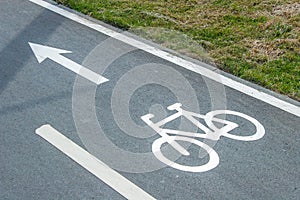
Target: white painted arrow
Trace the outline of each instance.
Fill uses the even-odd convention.
[[[68,69],[85,78],[97,84],[98,85],[105,82],[109,81],[108,79],[94,72],[79,64],[78,64],[71,60],[61,55],[61,54],[68,53],[73,53],[70,51],[64,50],[38,44],[28,42],[33,52],[39,63],[43,62],[46,58],[48,58],[63,66]]]

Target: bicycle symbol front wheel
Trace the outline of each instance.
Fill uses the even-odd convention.
[[[207,152],[209,157],[209,161],[205,164],[200,166],[188,166],[176,163],[176,162],[170,160],[163,155],[161,151],[161,148],[165,142],[166,144],[167,142],[166,138],[163,137],[156,140],[154,142],[152,145],[152,151],[157,158],[159,160],[165,164],[173,168],[184,171],[193,172],[203,172],[208,171],[216,167],[219,163],[219,157],[218,155],[211,147],[204,143],[195,139],[187,137],[177,136],[168,136],[170,140],[179,141],[183,141],[195,144],[196,145],[203,149]]]

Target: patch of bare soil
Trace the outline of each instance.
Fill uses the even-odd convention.
[[[297,2],[292,4],[287,4],[278,6],[273,9],[272,14],[279,16],[291,16],[296,15],[300,13],[300,3]]]

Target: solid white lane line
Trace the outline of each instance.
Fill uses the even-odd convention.
[[[76,162],[97,177],[112,188],[123,196],[128,199],[137,200],[151,200],[156,199],[150,195],[121,175],[112,169],[92,155],[76,144],[63,135],[55,129],[50,125],[44,125],[37,129],[36,128],[36,133],[54,146]]]
[[[202,75],[213,80],[221,83],[229,87],[255,98],[267,103],[294,115],[300,117],[300,107],[287,102],[248,86],[229,78],[219,74],[211,70],[204,67],[183,59],[175,56],[171,54],[129,37],[110,29],[88,20],[75,14],[51,4],[46,2],[42,0],[28,0],[45,8],[65,17],[109,36],[130,45],[140,49],[157,56],[182,67]]]

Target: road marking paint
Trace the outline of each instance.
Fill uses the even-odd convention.
[[[156,199],[150,195],[121,175],[112,169],[92,155],[70,140],[51,126],[47,124],[40,127],[40,128],[36,129],[36,133],[65,154],[94,175],[111,187],[123,196],[128,199],[137,200],[150,200]]]
[[[144,43],[129,37],[84,18],[78,15],[41,0],[28,0],[47,9],[65,17],[69,19],[93,29],[106,35],[116,39],[130,45],[145,51],[149,53],[164,59],[191,71],[195,72],[222,84],[239,91],[250,96],[260,100],[296,116],[300,117],[300,107],[297,106],[282,100],[246,85],[219,74],[211,70],[199,65],[194,63],[178,57],[166,52]]]
[[[28,42],[33,52],[39,63],[43,62],[46,58],[48,58],[59,64],[81,76],[97,84],[98,85],[105,82],[109,81],[109,80],[102,76],[88,69],[83,66],[78,64],[71,60],[61,55],[61,54],[68,53],[72,53],[71,51],[45,46],[38,44]]]
[[[152,145],[152,152],[160,161],[171,167],[182,171],[197,172],[204,172],[214,169],[219,163],[219,159],[218,155],[213,148],[199,140],[193,138],[201,138],[218,141],[221,135],[222,136],[237,140],[246,141],[252,141],[261,139],[265,134],[265,128],[261,123],[254,118],[245,114],[239,112],[227,110],[217,110],[211,111],[204,115],[184,110],[181,103],[176,103],[167,107],[168,110],[176,110],[177,112],[156,123],[152,122],[151,119],[155,116],[149,113],[141,117],[144,122],[161,136],[161,137],[155,140]],[[184,147],[177,143],[177,141],[185,141],[195,145],[206,151],[207,155],[209,155],[209,159],[206,164],[192,166],[180,164],[168,159],[161,151],[163,144],[168,143],[176,150],[183,155],[190,155],[188,151],[186,151]],[[229,132],[240,126],[237,123],[219,118],[215,117],[220,115],[228,115],[237,116],[243,118],[255,126],[256,130],[254,134],[246,135],[236,135]],[[164,125],[176,119],[183,117],[203,131],[202,133],[194,132],[195,133],[178,130],[162,128]],[[213,122],[217,122],[223,125],[221,128],[217,128]],[[203,119],[207,125],[202,124],[198,119]]]

